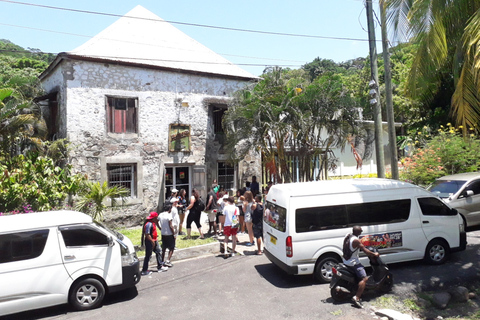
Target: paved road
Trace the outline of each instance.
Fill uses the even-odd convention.
[[[353,319],[360,320],[373,318],[368,310],[359,310],[352,307],[350,303],[334,304],[330,297],[328,285],[314,283],[311,277],[288,276],[271,264],[265,256],[247,255],[225,259],[219,256],[210,255],[206,257],[176,262],[173,268],[164,273],[155,273],[142,279],[135,290],[110,295],[102,308],[84,312],[73,312],[66,306],[55,307],[15,315],[4,319],[100,319],[104,320],[133,319],[215,319],[219,318],[252,319],[258,318],[267,319]],[[416,288],[431,289],[462,283],[467,284],[477,278],[480,244],[480,231],[469,232],[468,238],[469,244],[466,251],[454,254],[446,264],[441,266],[428,266],[421,261],[391,265],[395,281],[394,292],[399,294]],[[367,305],[371,305],[379,295],[371,293],[364,296]]]

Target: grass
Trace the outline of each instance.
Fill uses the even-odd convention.
[[[209,237],[205,237],[203,240],[199,238],[199,232],[192,232],[191,239],[186,239],[186,236],[178,236],[176,240],[176,249],[182,249],[210,243],[217,242],[217,239]],[[141,243],[141,239],[142,229],[141,227],[135,227],[137,228],[132,228],[116,230],[118,231],[127,237],[131,240],[134,246],[140,247]],[[140,257],[145,255],[145,252],[142,250],[137,250],[137,255]]]

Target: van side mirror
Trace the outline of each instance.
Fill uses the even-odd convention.
[[[110,235],[108,238],[108,245],[109,247],[113,247],[114,245],[114,241],[112,237]]]
[[[466,190],[465,196],[467,197],[475,195],[473,194],[475,193],[471,190]]]

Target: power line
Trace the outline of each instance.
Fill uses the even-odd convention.
[[[69,35],[88,38],[94,38],[91,36],[73,33],[69,33],[57,31],[45,29],[10,24],[0,23],[0,25],[27,29],[53,33]],[[221,55],[235,57],[253,59],[262,60],[279,61],[290,62],[305,63],[304,61],[283,59],[273,58],[257,57],[238,55],[219,53]],[[178,50],[179,48],[175,47],[161,46],[156,44],[148,43],[134,42],[125,40],[108,38],[102,38],[108,40],[127,43],[132,44],[138,44],[152,46],[160,48],[167,48],[174,49]],[[198,52],[198,50],[192,50],[181,48],[181,50],[186,51]]]
[[[53,6],[42,5],[16,1],[8,0],[0,0],[0,2],[3,2],[16,4],[30,6],[45,8],[57,10],[76,12],[80,13],[89,14],[108,16],[115,17],[122,17],[134,19],[138,19],[151,21],[162,22],[167,22],[173,24],[216,29],[222,30],[242,32],[263,34],[270,35],[282,36],[299,37],[309,38],[324,39],[336,40],[357,41],[361,41],[368,42],[368,39],[353,38],[343,37],[336,37],[316,35],[285,33],[277,32],[246,29],[226,27],[216,26],[210,25],[189,23],[183,22],[146,18],[127,16],[116,14],[109,13],[75,9]]]

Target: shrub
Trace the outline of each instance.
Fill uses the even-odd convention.
[[[431,183],[437,178],[446,175],[464,172],[472,172],[480,169],[480,141],[477,136],[473,133],[474,129],[470,128],[471,133],[464,136],[459,132],[464,128],[460,127],[457,129],[448,124],[446,127],[441,126],[436,135],[432,136],[428,127],[424,127],[424,131],[416,133],[409,146],[414,148],[411,156],[401,159],[400,174],[400,178],[418,185],[426,186]]]

